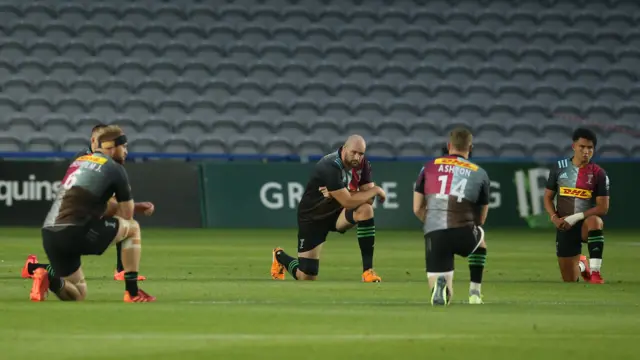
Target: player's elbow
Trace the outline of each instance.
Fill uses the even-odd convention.
[[[603,205],[599,207],[599,214],[600,216],[604,216],[608,214],[609,208],[609,206],[607,205]]]

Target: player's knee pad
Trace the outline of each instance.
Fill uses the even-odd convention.
[[[319,259],[299,258],[299,265],[298,269],[301,271],[305,274],[311,276],[317,276],[319,272]]]
[[[358,222],[355,219],[354,214],[355,216],[355,209],[347,209],[345,212],[345,218],[350,224],[354,225]]]

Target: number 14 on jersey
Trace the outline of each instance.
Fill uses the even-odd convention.
[[[442,175],[437,178],[440,183],[440,190],[436,197],[439,198],[447,198],[449,195],[457,197],[457,202],[462,202],[464,195],[465,190],[467,183],[467,179],[463,178],[452,187],[451,185],[450,178],[451,175]]]

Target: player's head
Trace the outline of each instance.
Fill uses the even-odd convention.
[[[357,167],[361,162],[364,156],[366,149],[366,143],[363,137],[359,135],[350,135],[346,141],[343,147],[343,151],[342,158],[344,164],[352,168]]]
[[[91,150],[93,151],[97,148],[98,148],[97,138],[101,130],[107,127],[107,125],[100,123],[92,128],[91,135]]]
[[[574,157],[582,162],[586,162],[590,161],[594,153],[595,149],[597,145],[597,139],[596,134],[592,131],[588,129],[584,128],[579,128],[574,131],[572,138],[573,142],[572,146],[574,153]]]
[[[115,125],[110,125],[102,128],[97,136],[97,146],[96,150],[99,150],[103,153],[110,156],[117,162],[123,165],[128,154],[127,145],[127,139],[122,129]]]
[[[452,130],[449,137],[449,141],[447,145],[448,153],[452,155],[459,155],[466,158],[469,158],[469,154],[471,153],[473,145],[472,146],[473,135],[467,128],[459,127]]]

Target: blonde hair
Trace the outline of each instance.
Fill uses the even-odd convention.
[[[472,133],[468,129],[461,127],[451,130],[449,142],[454,150],[468,152],[470,150],[472,143],[473,137]]]
[[[110,125],[103,128],[97,130],[96,138],[99,148],[103,148],[106,149],[115,147],[114,140],[120,136],[124,134],[124,132],[119,126],[115,125]]]

